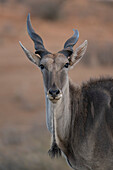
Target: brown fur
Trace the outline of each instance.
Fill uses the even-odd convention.
[[[71,113],[71,122],[69,139],[69,143],[65,144],[67,148],[66,152],[67,158],[70,163],[74,169],[85,170],[91,169],[92,170],[112,170],[113,164],[113,104],[112,106],[113,100],[113,79],[111,78],[101,78],[97,80],[91,80],[87,83],[84,83],[79,89],[75,87],[71,82],[69,86],[70,88],[70,97],[71,103],[70,101]],[[94,110],[93,111],[93,115],[92,117],[91,103],[93,103]]]

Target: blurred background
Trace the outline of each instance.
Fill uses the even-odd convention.
[[[62,49],[65,42],[73,33],[72,28],[79,29],[80,37],[76,47],[79,46],[86,38],[88,41],[88,49],[82,61],[74,69],[70,71],[69,75],[75,83],[80,84],[84,81],[88,81],[92,77],[108,76],[113,76],[113,1],[105,0],[50,0],[0,0],[0,170],[52,170],[63,169],[68,170],[70,169],[63,158],[52,160],[48,156],[47,152],[50,146],[51,137],[46,127],[45,110],[45,101],[42,77],[40,71],[37,67],[30,63],[20,47],[18,42],[21,41],[25,47],[34,52],[34,44],[27,34],[26,21],[27,14],[30,12],[33,27],[38,34],[43,38],[45,46],[50,52],[56,52]]]

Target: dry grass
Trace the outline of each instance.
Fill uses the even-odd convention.
[[[86,58],[85,56],[83,60],[83,64],[84,64],[88,66],[95,66],[97,65],[106,67],[111,66],[113,65],[113,46],[112,42],[107,41],[107,42],[100,44],[99,42],[97,43],[98,42],[89,41],[88,50],[87,49]]]
[[[52,159],[48,156],[47,151],[49,148],[49,143],[48,139],[49,137],[43,127],[39,127],[35,124],[36,125],[32,125],[30,129],[26,131],[22,131],[14,126],[5,128],[6,129],[2,129],[0,134],[1,138],[0,145],[0,170],[46,170],[54,169],[55,170],[60,169],[58,168],[67,170],[69,169],[64,160],[60,158],[61,159],[50,160]]]

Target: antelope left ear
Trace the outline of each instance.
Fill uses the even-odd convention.
[[[78,48],[77,47],[75,51],[72,55],[72,56],[69,57],[70,66],[72,66],[76,64],[81,60],[85,53],[87,48],[88,43],[86,39]]]
[[[24,47],[20,41],[19,40],[20,45],[25,53],[29,60],[38,66],[39,66],[40,60],[41,59],[40,56],[37,55],[28,50]]]

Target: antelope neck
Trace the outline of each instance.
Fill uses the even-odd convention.
[[[70,102],[69,95],[69,83],[68,81],[63,92],[62,98],[55,104],[53,104],[46,96],[46,119],[47,127],[51,134],[53,133],[53,128],[55,128],[55,135],[57,143],[59,143],[59,139],[64,140],[62,139],[68,138],[69,132],[68,134],[70,123],[70,117],[71,117],[69,113]],[[55,127],[53,127],[53,115],[54,117],[55,123]]]

